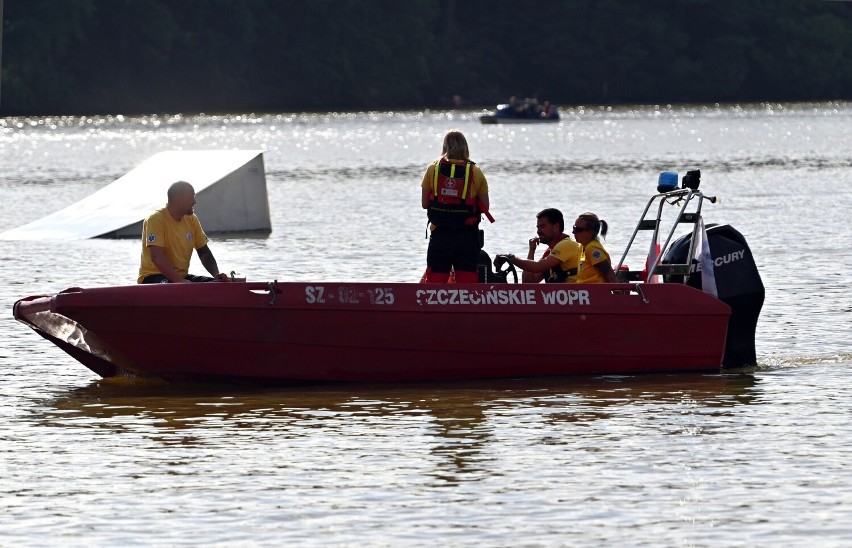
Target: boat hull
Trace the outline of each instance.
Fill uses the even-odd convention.
[[[15,302],[13,315],[101,376],[129,373],[174,381],[223,379],[260,383],[381,382],[687,371],[718,371],[722,364],[730,307],[699,290],[680,284],[511,285],[485,284],[455,285],[343,283],[212,283],[208,284],[165,284],[68,290],[52,296],[31,297]]]

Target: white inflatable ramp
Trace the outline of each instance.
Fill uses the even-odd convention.
[[[271,226],[262,150],[206,150],[202,151],[169,151],[158,153],[119,179],[72,205],[38,220],[0,234],[0,240],[72,240],[94,238],[141,238],[142,221],[152,212],[166,205],[168,187],[176,181],[186,181],[194,186],[197,201],[195,212],[199,217],[206,233],[270,233]]]

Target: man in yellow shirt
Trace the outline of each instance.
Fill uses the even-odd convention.
[[[528,256],[526,260],[517,258],[513,255],[498,255],[493,263],[498,267],[506,261],[523,270],[522,283],[538,283],[544,280],[549,283],[572,283],[577,281],[580,254],[579,244],[571,239],[564,231],[564,218],[562,213],[554,208],[549,208],[537,213],[537,237],[530,239]],[[542,256],[537,262],[534,258],[535,250],[539,244],[545,244],[549,246]]]
[[[215,259],[208,246],[208,239],[193,209],[196,202],[194,189],[188,182],[178,181],[170,186],[167,192],[168,203],[165,207],[152,213],[143,221],[141,264],[137,281],[141,284],[156,283],[184,283],[218,281],[228,281],[228,276],[220,272]],[[189,275],[188,271],[193,250],[197,251],[200,260],[205,268],[213,277]]]

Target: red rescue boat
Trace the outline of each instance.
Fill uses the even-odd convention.
[[[15,316],[103,377],[126,373],[154,376],[173,381],[229,379],[253,382],[408,381],[588,374],[719,370],[724,352],[730,307],[701,291],[682,284],[530,285],[455,285],[336,283],[211,283],[207,284],[165,284],[66,290],[56,295],[23,299],[14,305]],[[702,335],[687,342],[675,343],[666,327],[688,324]]]
[[[716,261],[717,297],[697,287],[692,259],[697,243],[669,242],[671,234],[662,247],[666,256],[654,258],[644,279],[663,275],[668,283],[647,283],[636,273],[627,273],[622,284],[512,284],[487,281],[479,284],[353,283],[222,283],[141,285],[65,290],[55,295],[29,297],[14,303],[14,316],[102,377],[126,374],[158,377],[169,381],[216,380],[261,383],[374,382],[425,381],[594,374],[718,371],[722,367],[754,364],[754,329],[764,294],[758,275],[760,304],[743,306],[744,277],[736,262]],[[717,242],[710,236],[712,255],[752,256],[744,240],[733,242],[743,249],[730,251],[730,231],[721,231]],[[679,202],[702,196],[693,189],[664,192],[652,198]],[[660,219],[655,222],[641,221],[636,230],[652,229],[656,241]],[[680,211],[677,222],[694,222],[701,214],[697,214]]]

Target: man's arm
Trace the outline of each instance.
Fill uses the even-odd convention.
[[[201,261],[206,270],[214,277],[222,281],[228,281],[228,275],[220,272],[216,260],[208,246],[204,245],[196,250]]]
[[[537,261],[531,260],[520,259],[516,257],[510,260],[511,264],[512,264],[526,272],[537,273],[543,274],[561,263],[560,259],[557,257],[549,254],[548,256]]]
[[[505,261],[509,261],[510,263],[523,271],[522,278],[522,283],[538,283],[544,277],[544,273],[557,266],[561,262],[558,257],[551,255],[537,261],[520,259],[511,255],[498,255],[495,259],[494,264],[498,267]],[[526,275],[530,272],[530,276]]]
[[[522,283],[541,283],[544,274],[533,272],[522,271]],[[535,252],[540,242],[539,237],[534,237],[529,240],[529,249],[527,259],[532,261],[535,260]]]
[[[172,283],[190,283],[189,281],[184,279],[180,276],[166,257],[163,247],[154,245],[149,245],[148,248],[150,252],[152,261],[159,271],[162,274],[168,278]]]

